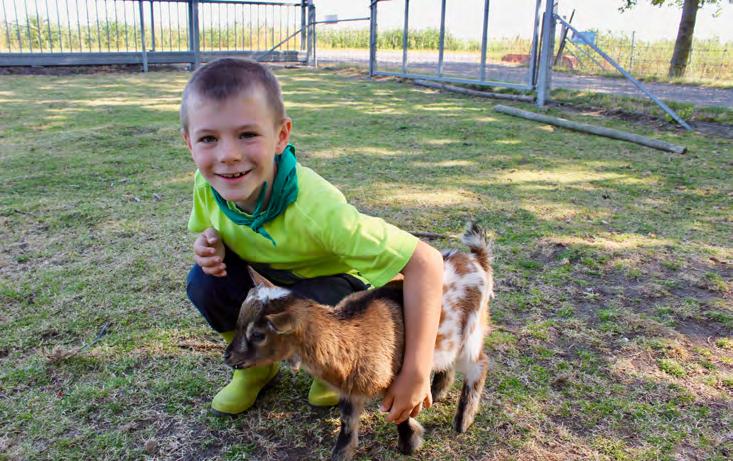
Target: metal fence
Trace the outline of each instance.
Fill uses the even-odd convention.
[[[437,46],[435,50],[421,49],[411,35],[410,14],[418,13],[414,8],[425,8],[423,4],[408,0],[401,2],[374,0],[371,4],[370,49],[370,74],[485,86],[504,87],[530,92],[536,87],[540,22],[542,0],[514,0],[510,1],[466,0],[460,6],[443,0],[433,1],[431,7],[440,12],[439,20],[428,27],[437,32]],[[491,50],[490,24],[499,14],[514,15],[520,9],[526,16],[526,30],[531,38],[518,56],[527,67],[521,68],[500,61],[489,54],[497,54]],[[481,21],[481,26],[476,29],[473,41],[479,44],[477,52],[453,53],[448,52],[452,35],[445,19],[460,9],[470,8]],[[403,22],[399,37],[385,37],[385,34],[394,35],[394,30],[380,31],[379,11],[401,9]],[[387,49],[378,45],[396,40],[401,42],[401,50]],[[401,13],[393,10],[392,15]]]
[[[265,61],[308,62],[313,54],[314,41],[312,37],[315,19],[315,7],[311,0],[292,2],[232,0],[0,0],[0,66],[39,65],[140,64],[146,68],[149,63],[189,63],[194,65],[222,55],[246,56]]]

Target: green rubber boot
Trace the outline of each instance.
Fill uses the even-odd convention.
[[[211,407],[213,413],[221,415],[235,415],[243,412],[250,408],[254,403],[260,391],[278,374],[279,368],[279,363],[274,363],[270,365],[234,370],[231,382],[219,391],[212,401]],[[230,343],[234,336],[234,332],[224,332],[222,335],[226,342]]]
[[[340,394],[327,384],[319,379],[314,378],[308,394],[308,403],[317,407],[328,407],[338,405],[340,398]]]

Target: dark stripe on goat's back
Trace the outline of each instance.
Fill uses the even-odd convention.
[[[354,317],[361,314],[367,309],[369,305],[380,300],[403,307],[403,283],[401,280],[390,282],[382,287],[355,293],[349,296],[339,303],[337,314],[339,318],[346,319]]]

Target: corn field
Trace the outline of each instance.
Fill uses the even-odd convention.
[[[631,36],[608,33],[598,33],[596,43],[605,52],[637,77],[663,79],[667,79],[667,73],[674,46],[674,40],[644,41],[636,40]],[[711,80],[733,83],[733,43],[716,40],[699,40],[694,40],[685,78],[692,80]],[[569,36],[563,54],[574,58],[574,72],[592,75],[614,74],[618,73],[588,46],[572,44]],[[325,49],[364,49],[369,47],[369,31],[365,29],[319,30],[318,37],[318,47]],[[507,54],[528,54],[531,43],[530,39],[512,38],[490,39],[487,45],[487,62],[500,62],[502,57]],[[439,41],[439,29],[434,29],[408,30],[408,50],[437,50]],[[480,40],[459,40],[446,31],[444,48],[448,51],[471,52],[480,53]],[[402,28],[379,31],[377,43],[379,49],[402,49]],[[559,40],[556,40],[556,53],[559,48]]]
[[[138,51],[142,49],[140,30],[136,24],[106,21],[98,24],[74,24],[64,27],[34,18],[22,23],[0,23],[0,52],[105,52]],[[236,21],[226,28],[208,27],[201,29],[199,38],[201,51],[238,50],[265,50],[274,46],[287,37],[292,31],[276,27],[270,27]],[[186,51],[190,45],[186,24],[173,28],[156,28],[154,37],[149,27],[145,31],[145,42],[147,51]],[[300,50],[300,34],[282,45],[282,50]]]

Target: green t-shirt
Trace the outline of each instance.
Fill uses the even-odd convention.
[[[188,224],[189,231],[200,233],[211,226],[218,231],[224,243],[242,259],[249,262],[267,264],[273,269],[289,271],[301,278],[311,278],[342,273],[349,273],[377,287],[384,285],[403,269],[415,250],[418,239],[381,219],[361,214],[352,206],[348,204],[340,191],[309,168],[297,164],[298,197],[283,213],[264,225],[265,230],[273,237],[277,245],[243,225],[237,225],[222,213],[205,178],[197,171],[195,175],[192,212]]]

